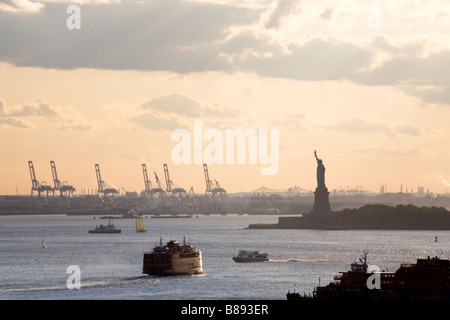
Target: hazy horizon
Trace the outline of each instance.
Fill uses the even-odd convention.
[[[450,80],[447,68],[450,64],[450,3],[443,1],[320,1],[310,2],[287,0],[166,0],[162,1],[106,0],[0,0],[0,194],[30,194],[31,184],[27,161],[33,161],[37,179],[53,186],[50,160],[55,161],[59,178],[78,189],[97,189],[94,164],[99,163],[103,180],[118,189],[139,192],[144,189],[141,164],[146,163],[150,179],[154,182],[153,170],[164,181],[163,163],[168,164],[171,178],[176,185],[203,193],[205,188],[202,165],[195,161],[195,123],[202,122],[202,153],[218,163],[208,163],[210,176],[229,192],[248,192],[263,186],[272,189],[287,189],[295,186],[310,190],[316,188],[316,149],[326,168],[325,181],[329,190],[358,186],[375,193],[387,185],[387,192],[417,191],[419,186],[436,194],[444,194],[450,182],[449,120],[450,116]],[[279,131],[278,155],[261,151],[262,136],[258,135],[258,151],[252,161],[250,149],[242,163],[228,161],[231,148],[226,147],[226,131],[239,129],[273,133]],[[172,152],[179,142],[172,139],[174,132],[191,133],[191,164],[178,164]],[[71,5],[79,6],[79,17],[67,10]],[[260,174],[268,165],[268,155],[273,166],[269,174]],[[78,21],[80,29],[69,27]]]

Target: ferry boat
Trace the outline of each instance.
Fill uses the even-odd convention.
[[[323,287],[316,287],[312,296],[307,296],[296,293],[287,293],[287,300],[294,300],[308,299],[329,300],[344,299],[351,300],[410,300],[415,299],[446,300],[450,299],[450,260],[437,257],[418,258],[416,263],[408,264],[401,264],[398,270],[394,272],[380,271],[371,272],[370,267],[367,263],[367,253],[364,253],[363,261],[351,263],[351,270],[344,272],[334,277],[334,281]],[[375,283],[377,287],[372,286]]]
[[[202,265],[202,254],[200,249],[196,249],[184,239],[182,244],[177,242],[179,241],[171,240],[164,246],[162,242],[162,238],[160,238],[160,244],[155,246],[153,250],[145,252],[143,258],[143,268],[142,273],[150,275],[179,275],[200,274],[203,272]]]
[[[87,231],[90,233],[121,233],[121,229],[116,229],[114,225],[114,224],[111,223],[109,219],[108,220],[108,225],[106,225],[100,224],[100,225],[95,227],[95,229]]]
[[[232,259],[236,262],[260,262],[269,261],[268,254],[269,253],[262,253],[259,251],[257,251],[239,250],[239,251],[238,255],[233,257]]]

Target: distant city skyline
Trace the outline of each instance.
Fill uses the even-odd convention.
[[[119,189],[139,192],[144,189],[141,164],[146,163],[153,182],[153,170],[164,180],[163,164],[167,162],[173,182],[189,191],[192,185],[196,193],[204,193],[205,185],[201,163],[177,164],[171,154],[178,142],[171,135],[181,128],[192,133],[198,121],[210,135],[202,137],[210,160],[224,163],[209,163],[210,175],[229,192],[248,192],[259,188],[286,189],[296,186],[310,191],[316,187],[314,149],[324,161],[328,190],[359,186],[377,193],[383,185],[390,192],[424,189],[437,194],[445,194],[450,180],[449,120],[450,116],[450,80],[446,66],[450,65],[450,4],[446,1],[320,1],[308,2],[289,0],[176,0],[154,1],[92,0],[67,1],[59,0],[0,0],[0,195],[30,194],[31,182],[27,161],[33,161],[38,180],[53,185],[50,161],[55,161],[60,179],[74,186],[78,195],[82,189],[97,189],[94,164],[99,163],[105,181]],[[248,143],[244,161],[227,162],[227,146],[212,143],[229,129],[279,132],[278,158],[267,175],[261,174],[261,168],[269,168],[269,152],[258,151],[252,161]]]

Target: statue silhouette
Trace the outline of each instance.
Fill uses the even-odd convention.
[[[317,153],[315,149],[314,154],[317,160],[317,188],[320,189],[326,188],[325,185],[325,166],[323,165],[323,161],[317,157]]]
[[[325,185],[325,167],[322,160],[317,157],[317,153],[315,149],[314,154],[317,161],[317,187],[314,193],[315,195],[314,203],[313,208],[313,213],[315,217],[321,218],[325,218],[327,219],[331,217],[331,213],[329,201],[329,194],[328,190]]]

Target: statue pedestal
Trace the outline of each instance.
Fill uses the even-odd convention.
[[[332,216],[332,215],[329,202],[329,193],[327,188],[325,187],[321,187],[323,188],[316,188],[316,191],[314,192],[315,196],[314,204],[312,213],[314,217],[322,217],[327,218]]]

